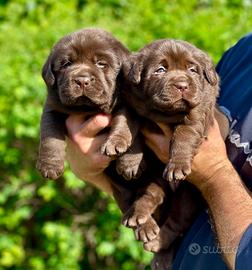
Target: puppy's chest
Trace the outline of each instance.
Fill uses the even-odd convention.
[[[65,114],[69,115],[70,114],[90,113],[98,113],[103,111],[97,106],[98,107],[82,105],[74,106],[66,106],[62,104],[50,104],[50,106],[52,109],[52,110]]]
[[[155,122],[163,123],[171,126],[172,125],[184,124],[185,123],[185,119],[187,115],[186,113],[180,112],[182,113],[174,112],[168,112],[170,113],[165,112],[161,112],[157,110],[153,109],[154,110],[149,110],[145,116],[147,118]]]
[[[126,101],[127,105],[132,109],[139,115],[145,118],[155,122],[161,122],[167,124],[181,124],[185,122],[185,118],[188,114],[188,112],[180,112],[172,110],[163,110],[157,106],[153,106],[153,101],[147,97],[143,95],[138,94],[137,96],[134,92],[125,93],[124,91],[123,96],[123,100]]]
[[[169,111],[164,112],[157,109],[153,108],[149,105],[145,103],[140,103],[142,104],[137,104],[134,109],[138,115],[139,115],[154,122],[164,123],[165,124],[172,125],[181,124],[185,123],[185,118],[187,115],[187,113],[183,112],[177,112]]]
[[[119,106],[119,101],[120,100],[116,99],[111,102],[109,102],[106,104],[98,105],[96,104],[91,102],[80,105],[65,105],[58,101],[52,100],[49,104],[50,108],[55,111],[65,114],[69,115],[70,114],[91,113],[89,114],[98,113],[113,113],[120,105]]]

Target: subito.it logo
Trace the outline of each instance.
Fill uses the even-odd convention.
[[[201,251],[201,248],[199,244],[197,243],[194,243],[190,244],[189,248],[189,252],[190,254],[196,256],[194,255],[198,255]]]

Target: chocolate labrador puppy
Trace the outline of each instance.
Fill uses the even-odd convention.
[[[89,112],[90,114],[101,113],[113,113],[113,118],[108,138],[102,147],[101,152],[111,156],[121,155],[126,152],[132,143],[137,132],[138,125],[134,124],[135,120],[130,115],[121,102],[119,92],[122,76],[121,68],[124,61],[128,58],[129,54],[128,50],[117,40],[110,34],[100,29],[90,29],[92,28],[78,31],[64,37],[54,46],[43,68],[42,75],[47,87],[48,93],[43,112],[41,122],[41,135],[39,153],[37,167],[43,177],[48,178],[55,179],[61,176],[64,170],[65,150],[65,138],[66,134],[65,121],[68,115],[74,113]],[[144,164],[142,160],[142,155],[132,155],[132,150],[126,157],[120,156],[117,160],[117,169],[127,180],[138,176]]]
[[[130,58],[129,64],[125,70],[129,85],[123,89],[123,96],[128,105],[139,115],[145,119],[155,122],[165,123],[173,129],[173,135],[171,140],[169,161],[164,170],[163,177],[171,181],[171,185],[175,191],[172,196],[169,213],[162,213],[168,217],[161,226],[157,236],[149,241],[145,222],[150,220],[162,201],[160,195],[167,196],[165,192],[161,192],[160,186],[151,186],[152,195],[159,194],[159,200],[151,199],[149,188],[146,189],[146,194],[136,200],[124,217],[123,223],[129,227],[137,228],[145,232],[144,236],[137,234],[137,238],[145,242],[144,246],[148,251],[158,252],[152,264],[154,269],[170,269],[172,258],[172,246],[183,232],[188,228],[203,206],[202,199],[197,190],[188,183],[184,182],[178,185],[177,181],[185,179],[191,171],[191,162],[200,144],[207,135],[208,129],[213,122],[216,100],[219,91],[218,78],[211,60],[204,52],[187,42],[169,39],[155,41],[146,46]],[[226,124],[222,126],[227,129],[226,118],[220,117]],[[228,135],[224,129],[223,136]],[[220,113],[216,111],[218,117]]]
[[[191,171],[191,162],[198,148],[202,141],[207,135],[208,128],[213,123],[214,111],[217,97],[219,89],[218,84],[218,78],[211,60],[205,53],[187,42],[176,40],[165,39],[156,41],[146,46],[137,54],[133,58],[129,74],[129,78],[134,84],[130,95],[125,95],[128,101],[135,109],[137,113],[156,122],[162,122],[170,125],[174,130],[170,148],[170,153],[169,162],[166,167],[164,173],[164,177],[170,181],[183,180]]]

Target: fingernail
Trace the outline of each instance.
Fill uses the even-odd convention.
[[[100,123],[98,124],[105,127],[109,125],[111,121],[111,115],[104,114],[100,114],[95,116],[96,118],[97,123]]]

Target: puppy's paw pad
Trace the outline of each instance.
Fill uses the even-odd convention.
[[[117,168],[117,173],[123,176],[125,180],[130,180],[135,178],[134,175],[135,175],[135,171],[134,168],[130,167],[131,168],[127,168],[117,167],[116,170]]]
[[[62,161],[55,162],[51,163],[43,161],[38,161],[36,165],[37,169],[40,171],[41,175],[45,178],[53,179],[54,180],[58,178],[63,174],[64,170],[64,162]]]
[[[159,236],[156,237],[156,238],[145,243],[144,244],[144,249],[147,251],[155,253],[159,252],[162,248],[161,240]]]
[[[117,164],[117,170],[118,174],[122,175],[126,180],[137,179],[141,176],[143,172],[146,168],[146,164],[144,160],[139,164],[131,164],[126,166],[125,163],[122,167],[120,164]]]
[[[136,228],[134,232],[135,232],[135,236],[137,240],[143,241],[144,243],[152,240],[156,238],[159,233],[160,229],[159,227],[153,218],[149,218],[144,224],[140,225]]]
[[[112,136],[114,137],[110,137],[102,146],[101,149],[101,153],[110,156],[114,156],[125,153],[127,150],[129,146],[129,143],[124,139],[120,137]]]
[[[191,164],[189,163],[178,163],[171,161],[167,164],[167,165],[164,171],[163,176],[166,179],[171,182],[173,181],[177,182],[176,181],[184,180],[191,172]]]
[[[122,224],[127,227],[134,228],[142,224],[146,223],[146,222],[150,217],[149,213],[145,213],[144,211],[135,211],[133,207],[126,212],[122,219]]]

